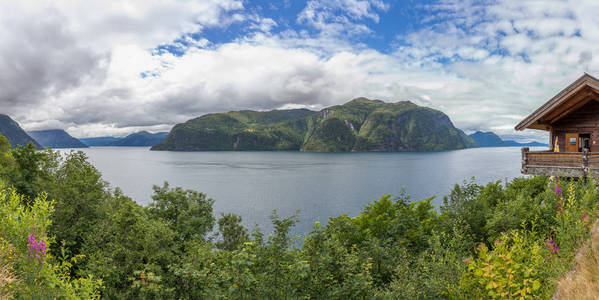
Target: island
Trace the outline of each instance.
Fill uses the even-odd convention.
[[[292,150],[324,152],[369,151],[435,151],[460,149],[476,147],[476,143],[461,130],[455,127],[448,116],[441,111],[417,105],[409,101],[391,103],[363,98],[356,98],[342,105],[331,106],[320,111],[301,109],[263,111],[246,110],[204,115],[176,125],[162,142],[152,147],[151,150],[188,151],[248,151],[271,150]]]

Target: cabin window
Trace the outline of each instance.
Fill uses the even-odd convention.
[[[576,145],[576,138],[572,137],[570,139],[570,145]]]

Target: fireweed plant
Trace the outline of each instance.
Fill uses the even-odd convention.
[[[27,246],[28,248],[27,253],[27,257],[31,259],[33,261],[39,261],[40,264],[43,264],[46,256],[46,242],[42,240],[37,240],[35,235],[31,233],[28,237],[28,242]]]

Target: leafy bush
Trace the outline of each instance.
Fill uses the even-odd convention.
[[[72,299],[83,298],[87,299],[98,298],[101,281],[95,280],[92,276],[72,279],[69,274],[71,265],[67,265],[51,256],[47,251],[52,244],[52,239],[47,237],[47,230],[51,222],[51,215],[53,211],[53,201],[46,201],[45,196],[37,197],[28,202],[30,206],[25,206],[22,196],[18,195],[14,189],[8,189],[0,184],[0,249],[0,265],[5,273],[4,281],[9,283],[8,289],[3,289],[0,293],[7,295],[13,295],[19,298],[39,298],[43,299],[64,298]]]
[[[486,298],[490,299],[525,298],[550,298],[551,292],[547,281],[548,277],[546,273],[547,263],[545,256],[547,252],[537,240],[525,231],[512,231],[504,234],[494,243],[494,247],[491,251],[482,243],[476,252],[477,256],[468,266],[468,272],[465,272],[462,278],[460,288],[461,295],[467,298],[478,299]]]

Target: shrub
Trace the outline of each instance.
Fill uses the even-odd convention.
[[[514,231],[503,234],[494,244],[494,250],[489,250],[486,245],[481,244],[477,251],[477,258],[472,258],[467,270],[462,277],[460,290],[467,298],[480,299],[484,298],[497,299],[505,299],[514,297],[523,298],[549,298],[551,290],[547,282],[547,262],[545,258],[547,251],[537,240],[525,231]]]
[[[18,195],[14,189],[8,189],[0,184],[0,240],[2,248],[0,266],[4,266],[12,278],[4,280],[12,280],[15,288],[3,291],[5,294],[14,295],[18,298],[65,298],[70,299],[83,298],[90,299],[99,297],[98,290],[101,286],[101,282],[90,277],[73,279],[69,275],[69,267],[53,258],[47,251],[52,244],[52,238],[47,237],[47,229],[51,222],[50,218],[53,211],[53,201],[46,201],[45,196],[37,197],[31,200],[29,206],[25,205],[22,196]]]

